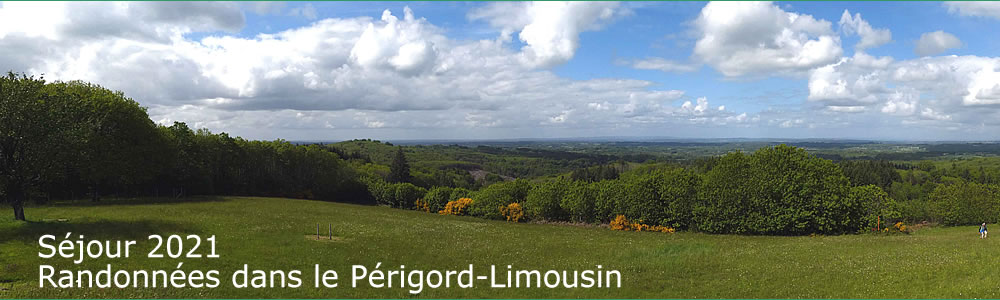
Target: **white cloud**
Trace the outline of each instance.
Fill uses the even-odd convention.
[[[404,7],[404,19],[400,20],[388,10],[383,11],[380,24],[370,23],[358,39],[349,53],[352,60],[363,67],[370,68],[387,66],[405,74],[417,74],[429,71],[438,55],[434,40],[440,40],[444,38],[436,35],[436,29],[423,19],[415,19],[409,7]]]
[[[82,79],[122,91],[148,107],[152,118],[161,123],[177,121],[253,137],[328,137],[330,130],[360,132],[363,138],[373,133],[410,131],[398,136],[410,137],[454,130],[503,132],[518,136],[534,136],[543,132],[574,132],[572,136],[658,133],[666,129],[702,133],[712,130],[731,137],[733,129],[753,126],[797,127],[786,132],[808,132],[813,129],[881,126],[896,121],[923,126],[1000,126],[1000,58],[972,56],[927,57],[900,61],[856,51],[852,57],[841,57],[839,38],[829,22],[786,11],[768,3],[713,3],[705,7],[695,26],[702,48],[694,49],[691,63],[657,57],[624,62],[632,67],[677,72],[693,70],[703,62],[731,77],[784,74],[808,76],[808,101],[799,109],[770,109],[756,113],[733,111],[738,105],[722,97],[724,105],[710,105],[709,99],[674,89],[673,83],[619,78],[568,79],[542,67],[565,62],[576,53],[581,32],[598,29],[628,10],[607,3],[562,4],[572,11],[589,13],[557,16],[555,24],[528,13],[533,4],[505,2],[487,5],[480,13],[494,6],[514,9],[476,16],[502,31],[480,41],[449,37],[453,29],[438,27],[407,9],[370,16],[325,19],[271,34],[230,34],[242,30],[245,5],[182,3],[175,7],[141,3],[3,3],[0,16],[17,16],[20,24],[0,17],[0,68],[45,75],[47,79]],[[568,28],[537,35],[551,38],[522,39],[528,25]],[[176,14],[179,6],[206,5],[198,16]],[[719,18],[713,7],[725,10],[727,16],[746,17],[752,20]],[[510,47],[515,33],[524,41],[523,48]],[[137,22],[133,15],[150,16],[148,22]],[[597,6],[613,10],[608,18]],[[864,20],[850,15],[851,24]],[[548,47],[568,43],[572,48]]]
[[[855,49],[861,50],[878,47],[892,41],[892,36],[890,30],[882,28],[878,29],[873,29],[868,22],[862,19],[860,13],[855,14],[853,17],[848,10],[844,10],[839,23],[840,27],[845,34],[850,35],[856,34],[862,38],[855,46]]]
[[[944,2],[945,5],[950,13],[956,13],[963,16],[992,17],[993,18],[1000,19],[1000,3],[988,1],[956,1],[954,2]]]
[[[907,116],[913,115],[916,110],[917,102],[917,95],[911,93],[907,93],[896,91],[888,97],[888,100],[882,108],[881,112],[892,115]]]
[[[686,101],[682,104],[681,108],[685,111],[695,115],[699,115],[704,114],[708,107],[708,103],[707,98],[701,97],[696,100],[697,104],[692,104],[692,101]]]
[[[810,15],[787,12],[769,2],[710,2],[702,10],[699,16],[694,22],[695,28],[701,36],[694,47],[694,56],[717,69],[725,75],[730,77],[759,74],[788,73],[797,73],[835,62],[842,54],[839,36],[833,32],[829,21],[815,19]]]
[[[865,106],[827,106],[826,108],[831,111],[835,112],[846,113],[856,113],[863,112],[867,109],[866,108]]]
[[[132,40],[166,42],[183,34],[195,31],[218,31],[237,32],[245,26],[245,18],[236,3],[228,2],[119,2],[115,3],[97,2],[53,2],[45,4],[26,2],[5,2],[0,9],[0,39],[14,35],[33,38],[62,39],[73,37],[76,42],[111,37],[126,38]]]
[[[630,61],[619,61],[620,64],[630,65],[632,68],[646,70],[657,70],[665,72],[692,72],[698,70],[698,65],[689,63],[683,63],[656,57],[651,58],[641,59]]]
[[[509,49],[504,40],[458,40],[447,37],[442,30],[405,8],[400,18],[387,11],[379,18],[363,17],[320,20],[301,27],[270,34],[242,37],[220,34],[192,40],[181,33],[205,28],[194,17],[157,25],[139,24],[134,26],[168,34],[147,36],[123,35],[116,31],[87,33],[82,40],[79,32],[64,29],[72,26],[53,21],[86,18],[75,14],[75,4],[31,3],[44,9],[17,7],[39,13],[27,27],[38,32],[32,37],[6,26],[0,47],[15,54],[0,57],[0,68],[46,74],[46,79],[85,80],[120,90],[149,108],[150,116],[159,123],[185,121],[195,127],[204,127],[257,137],[280,133],[308,136],[322,130],[408,130],[416,128],[503,128],[510,131],[541,126],[588,128],[598,130],[639,126],[741,123],[749,122],[747,116],[708,106],[706,98],[686,108],[671,104],[685,96],[684,91],[656,88],[657,83],[641,80],[611,78],[586,80],[567,79],[525,63],[525,52]],[[580,23],[570,34],[596,27]],[[109,8],[121,4],[102,3]],[[9,14],[7,4],[0,13]],[[123,14],[122,20],[135,21]]]
[[[922,56],[938,55],[950,49],[958,48],[962,46],[962,42],[955,36],[949,33],[942,31],[923,33],[917,42],[914,51],[917,55]]]
[[[953,104],[968,106],[991,105],[1000,104],[1000,99],[995,98],[993,93],[995,86],[1000,84],[1000,58],[995,58],[971,56],[944,56],[903,61],[895,65],[892,80],[917,90],[930,93],[939,98]]]
[[[885,70],[892,61],[890,57],[875,58],[862,52],[856,52],[854,57],[842,59],[837,63],[817,68],[811,71],[808,84],[809,93],[808,99],[812,101],[819,101],[829,105],[842,106],[854,106],[871,104],[878,101],[877,94],[883,92],[885,88],[882,83],[882,78],[887,75]]]
[[[942,114],[929,107],[925,107],[921,112],[920,116],[926,119],[933,120],[943,121],[952,119],[951,118],[951,116]]]
[[[485,20],[495,27],[502,30],[502,39],[509,40],[511,35],[517,31],[519,39],[526,44],[521,50],[522,60],[526,65],[534,67],[547,67],[564,63],[571,59],[579,46],[579,37],[580,33],[599,29],[605,24],[624,14],[628,14],[629,10],[621,9],[618,2],[530,2],[510,3],[506,2],[492,3],[469,14],[471,20]]]
[[[791,120],[786,120],[780,123],[779,127],[784,128],[788,128],[799,127],[806,123],[803,119],[793,119]]]
[[[818,68],[811,73],[809,84],[809,99],[821,105],[829,112],[880,112],[885,115],[899,117],[903,124],[920,124],[939,127],[941,122],[948,122],[951,127],[956,123],[974,125],[990,124],[997,125],[1000,121],[988,116],[993,107],[1000,105],[1000,58],[969,56],[952,56],[930,57],[899,61],[894,61],[888,58],[878,59],[859,52],[852,58],[844,59],[837,63]],[[879,118],[869,114],[868,118]]]

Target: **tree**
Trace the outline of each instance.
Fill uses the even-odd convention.
[[[938,219],[947,225],[966,225],[979,224],[983,222],[992,223],[1000,220],[1000,187],[993,185],[974,183],[963,181],[957,181],[956,183],[938,185],[930,195],[930,201]]]
[[[58,175],[59,170],[65,170],[66,157],[70,151],[62,151],[73,144],[72,138],[77,135],[72,126],[72,113],[70,99],[47,93],[44,79],[10,73],[0,78],[0,175],[4,178],[2,182],[5,201],[13,207],[16,220],[25,220],[23,205],[31,188],[42,182]]]
[[[895,201],[886,194],[882,189],[875,185],[860,186],[852,187],[848,199],[851,205],[857,208],[853,210],[850,216],[852,222],[856,222],[862,224],[859,231],[864,232],[880,226],[885,227],[889,226],[892,222],[900,220],[902,216]]]
[[[109,90],[93,84],[78,81],[50,83],[48,87],[49,95],[74,102],[76,116],[73,118],[80,135],[78,156],[73,162],[77,164],[80,174],[91,186],[92,200],[97,201],[100,197],[101,187],[109,185],[122,186],[144,181],[152,177],[154,168],[150,168],[157,158],[156,150],[164,145],[158,138],[156,126],[150,119],[145,109],[132,99],[125,97],[122,92]]]
[[[390,167],[390,172],[388,180],[389,182],[396,183],[411,182],[412,178],[410,173],[410,169],[406,159],[405,154],[401,146],[396,149],[397,151]]]
[[[862,225],[849,219],[852,209],[857,209],[846,199],[849,195],[849,181],[837,165],[830,161],[810,155],[803,149],[784,145],[762,148],[750,155],[731,153],[721,157],[711,171],[707,172],[702,183],[698,202],[695,206],[693,219],[698,221],[698,229],[714,233],[787,234],[832,233],[854,232]]]

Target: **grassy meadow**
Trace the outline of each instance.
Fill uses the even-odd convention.
[[[980,241],[976,227],[940,227],[920,229],[909,235],[859,235],[799,237],[712,235],[682,232],[674,234],[612,231],[604,227],[509,223],[386,208],[314,201],[269,198],[203,197],[180,200],[107,201],[100,203],[61,204],[26,208],[29,223],[10,221],[11,208],[0,208],[0,298],[412,298],[831,298],[999,298],[1000,236]],[[511,264],[517,269],[559,270],[592,269],[598,264],[622,271],[624,287],[596,289],[491,289],[486,281],[476,281],[476,288],[426,288],[417,296],[399,288],[350,287],[350,265],[361,264],[373,269],[375,262],[382,262],[382,270],[395,270],[403,263],[407,270],[461,270],[474,263],[477,275],[486,273],[490,264],[502,267]],[[175,270],[179,260],[184,262],[183,270],[220,270],[220,287],[212,289],[72,289],[38,288],[38,265],[47,263],[59,269],[87,268],[96,272],[109,263],[116,269]],[[138,240],[129,259],[86,259],[79,267],[66,258],[39,258],[38,237],[53,233],[59,242],[67,231],[85,235],[87,239]],[[220,258],[146,258],[146,254],[156,243],[145,240],[149,234],[216,235]],[[235,289],[229,281],[232,273],[246,263],[252,270],[302,270],[302,288]],[[340,287],[330,289],[313,287],[313,263],[340,273]],[[333,226],[334,241],[319,241],[306,237],[315,233],[316,224]]]

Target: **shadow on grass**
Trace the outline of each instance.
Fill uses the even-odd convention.
[[[145,205],[170,204],[208,202],[224,202],[229,201],[233,197],[211,196],[191,196],[178,198],[170,197],[152,197],[130,198],[115,198],[103,199],[96,202],[89,200],[73,200],[57,201],[47,204],[36,205],[38,206],[83,207],[123,205]]]
[[[192,234],[199,233],[192,228],[178,223],[155,220],[142,220],[128,221],[118,220],[72,221],[46,220],[42,221],[28,221],[11,228],[4,229],[10,240],[19,240],[30,244],[37,243],[39,238],[43,235],[50,234],[57,238],[50,243],[55,243],[64,239],[67,232],[73,233],[69,239],[76,241],[80,235],[84,235],[84,240],[146,240],[149,235],[156,234],[162,235],[179,233]]]

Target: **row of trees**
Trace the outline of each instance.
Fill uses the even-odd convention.
[[[0,194],[5,202],[13,206],[16,220],[24,220],[24,202],[29,199],[75,199],[85,195],[97,202],[105,193],[123,196],[178,196],[201,194],[256,195],[347,201],[368,199],[367,192],[354,173],[338,155],[316,145],[303,146],[281,141],[250,141],[204,130],[193,130],[183,123],[176,123],[169,127],[154,124],[143,107],[121,93],[83,82],[61,82],[47,83],[44,79],[9,73],[0,78]]]
[[[731,153],[716,159],[709,170],[703,173],[679,167],[637,168],[613,179],[593,181],[558,178],[534,182],[522,179],[497,183],[476,191],[438,187],[426,191],[400,183],[395,184],[378,181],[369,186],[381,203],[410,209],[418,198],[429,205],[431,211],[437,211],[450,201],[469,196],[474,200],[467,211],[469,215],[492,219],[502,219],[501,208],[517,202],[524,207],[527,218],[537,220],[587,222],[607,222],[620,215],[644,224],[666,226],[712,233],[767,234],[845,233],[868,230],[878,223],[901,218],[896,204],[881,188],[873,184],[852,187],[840,167],[831,161],[810,156],[804,149],[781,145],[762,149],[751,154]]]
[[[751,154],[733,153],[700,161],[687,168],[674,165],[646,165],[620,173],[626,166],[593,167],[562,177],[531,181],[522,179],[501,182],[484,187],[478,191],[440,186],[427,189],[404,182],[388,182],[378,177],[367,178],[369,190],[379,204],[410,209],[420,200],[420,209],[434,212],[442,210],[448,202],[468,197],[475,199],[466,211],[469,215],[492,219],[503,219],[501,208],[513,203],[523,205],[528,219],[593,223],[610,221],[620,214],[639,223],[713,233],[772,234],[844,233],[871,230],[882,224],[905,220],[926,220],[958,225],[997,221],[1000,216],[1000,188],[994,185],[976,183],[954,178],[950,182],[938,183],[925,193],[931,196],[924,202],[898,201],[883,189],[897,190],[903,180],[897,169],[901,165],[880,161],[846,161],[838,164],[808,154],[804,149],[781,145],[761,149]],[[406,162],[401,150],[391,169],[398,170]]]

